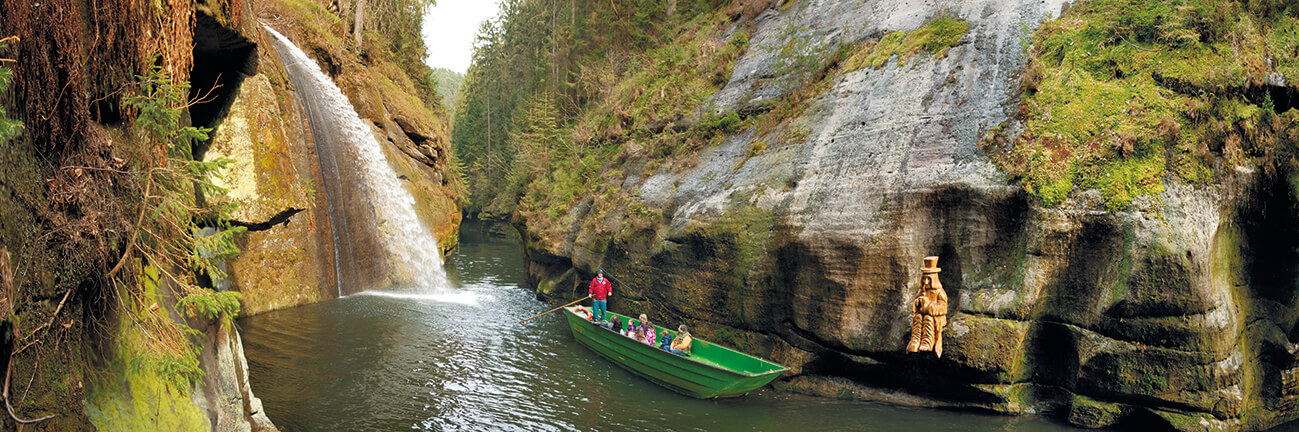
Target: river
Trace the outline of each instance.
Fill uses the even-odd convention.
[[[318,304],[262,314],[240,320],[253,391],[263,400],[266,412],[277,425],[289,431],[358,431],[383,430],[452,431],[874,431],[1050,431],[1074,429],[1037,417],[1011,417],[809,397],[760,390],[740,399],[697,400],[681,396],[622,370],[575,342],[559,312],[518,325],[517,320],[551,309],[524,287],[524,261],[518,242],[484,235],[473,225],[466,225],[458,248],[447,263],[448,274],[461,291],[452,295],[434,296],[400,292],[368,292]]]

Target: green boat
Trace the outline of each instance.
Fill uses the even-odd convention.
[[[787,369],[781,365],[694,337],[690,356],[679,356],[597,325],[574,312],[577,306],[565,308],[567,318],[575,339],[598,354],[629,371],[667,388],[688,396],[704,399],[742,396],[769,383]],[[625,323],[630,318],[618,314],[606,313],[611,316],[618,316]],[[656,326],[656,332],[661,335],[666,329]],[[674,340],[677,332],[671,331]]]

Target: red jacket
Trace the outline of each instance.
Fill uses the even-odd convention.
[[[593,279],[590,285],[588,293],[594,300],[604,300],[612,293],[612,288],[608,278],[598,278]]]

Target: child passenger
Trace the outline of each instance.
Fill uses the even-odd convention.
[[[637,323],[633,329],[633,336],[636,340],[641,342],[645,342],[644,323],[643,319]]]
[[[672,344],[673,338],[672,334],[665,330],[659,338],[660,342],[659,348],[666,351],[670,351]]]
[[[622,323],[620,318],[616,316],[612,316],[607,323],[602,325],[614,332],[621,333],[622,331]]]
[[[642,324],[643,332],[642,338],[638,339],[643,342],[652,346],[654,346],[656,342],[656,333],[654,327],[648,319],[646,314],[640,314],[639,318]]]

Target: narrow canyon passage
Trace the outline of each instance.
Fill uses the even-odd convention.
[[[480,235],[476,225],[467,224],[461,234],[461,246],[447,263],[452,279],[462,291],[444,295],[372,291],[328,302],[257,315],[240,321],[254,390],[263,400],[268,414],[287,431],[413,430],[642,431],[730,430],[735,431],[822,430],[898,430],[1051,431],[1072,429],[1043,419],[995,416],[778,394],[766,388],[740,399],[697,400],[679,395],[621,369],[578,344],[558,313],[517,325],[518,320],[550,309],[525,288],[523,260],[518,242]]]

